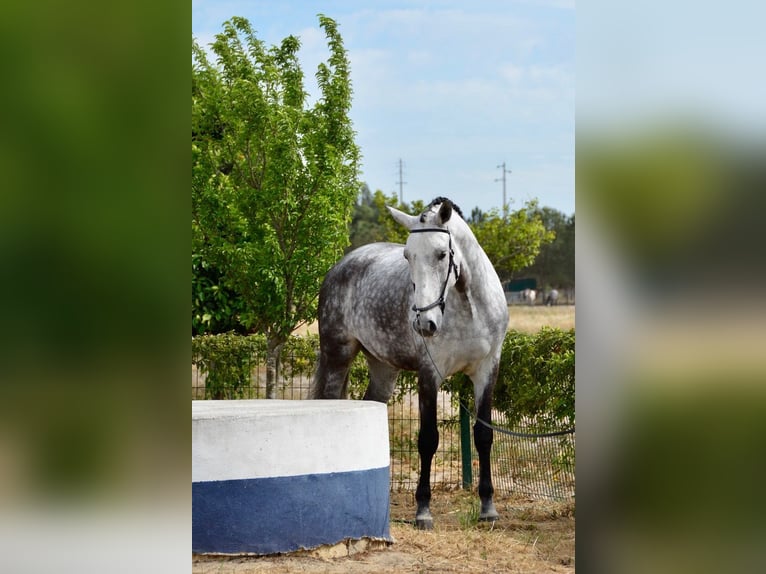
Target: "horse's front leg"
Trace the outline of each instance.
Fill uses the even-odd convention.
[[[438,447],[439,439],[437,424],[437,414],[436,403],[437,387],[435,379],[430,376],[425,376],[421,373],[418,380],[419,391],[418,395],[419,401],[420,427],[418,438],[418,448],[421,466],[419,480],[416,492],[417,509],[415,522],[416,528],[429,530],[433,528],[433,520],[430,510],[431,491],[430,482],[432,459]]]
[[[479,516],[479,521],[494,521],[500,518],[493,501],[494,490],[492,482],[490,456],[493,439],[493,430],[477,420],[473,427],[474,435],[474,441],[479,457],[479,484],[478,488],[481,504],[481,508]],[[491,425],[492,395],[497,375],[497,366],[491,369],[488,377],[484,379],[484,384],[475,384],[474,388],[477,412],[477,418]]]

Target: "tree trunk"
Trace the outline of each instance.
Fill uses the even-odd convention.
[[[280,371],[280,354],[285,342],[283,339],[272,335],[268,335],[267,342],[266,379],[266,398],[271,399],[276,399],[276,389]]]

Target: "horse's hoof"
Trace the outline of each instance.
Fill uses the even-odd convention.
[[[415,518],[415,525],[418,530],[433,530],[433,519],[430,517],[426,518]]]
[[[493,502],[491,500],[484,502],[483,500],[481,511],[478,520],[480,522],[494,522],[499,519],[499,515],[497,511]]]
[[[433,530],[433,518],[431,514],[430,510],[427,505],[423,505],[416,513],[415,521],[415,525],[417,529],[422,530]]]

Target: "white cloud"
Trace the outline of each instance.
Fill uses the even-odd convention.
[[[509,63],[508,64],[502,65],[499,71],[502,78],[511,83],[517,83],[521,81],[524,76],[524,69],[520,66]]]

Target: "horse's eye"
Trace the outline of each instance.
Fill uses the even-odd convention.
[[[404,258],[408,260],[409,258],[409,252],[405,249],[403,252],[403,254]]]
[[[447,253],[446,250],[445,252],[441,252],[438,256],[439,261],[440,260],[442,260],[446,257]]]

